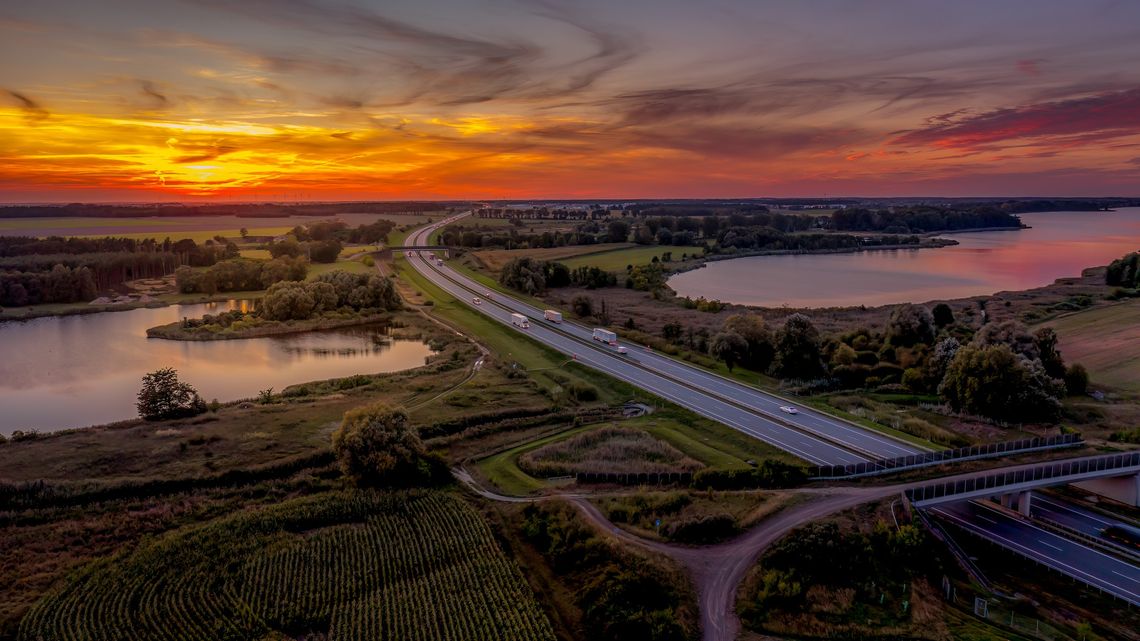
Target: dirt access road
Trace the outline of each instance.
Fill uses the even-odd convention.
[[[622,529],[608,520],[584,493],[567,493],[536,497],[519,497],[502,495],[482,487],[461,467],[452,471],[459,480],[477,494],[491,500],[512,503],[528,503],[557,498],[572,502],[594,526],[627,543],[671,558],[685,567],[691,576],[698,595],[703,641],[733,641],[739,633],[740,624],[734,610],[736,592],[742,580],[763,550],[796,527],[838,512],[899,493],[910,484],[875,487],[852,487],[809,489],[802,491],[815,496],[806,502],[778,512],[741,536],[726,542],[709,546],[682,546],[644,539]]]
[[[991,473],[999,469],[1011,472],[1035,466],[1040,463],[1023,463],[889,485],[812,488],[802,488],[796,491],[811,497],[805,502],[778,512],[735,539],[711,546],[682,546],[644,539],[620,528],[608,520],[588,499],[592,495],[584,493],[564,493],[533,497],[505,496],[482,487],[462,468],[453,469],[453,473],[461,482],[478,494],[491,500],[514,503],[527,503],[556,498],[567,500],[576,505],[590,522],[600,529],[625,542],[674,559],[689,571],[698,595],[703,641],[733,641],[739,633],[740,623],[734,611],[736,592],[745,575],[766,548],[793,529],[824,517],[867,503],[898,495],[908,489],[938,481],[964,480]]]

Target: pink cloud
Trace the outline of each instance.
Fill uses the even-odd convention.
[[[955,149],[973,149],[999,145],[1004,142],[1053,137],[1077,144],[1089,144],[1140,133],[1140,87],[1128,90],[1102,93],[1085,97],[999,109],[975,115],[960,114],[931,121],[927,126],[902,133],[893,140],[893,144],[909,146],[930,146]]]

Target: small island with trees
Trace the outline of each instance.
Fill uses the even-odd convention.
[[[308,282],[286,280],[274,283],[251,311],[234,310],[154,327],[147,330],[148,337],[178,340],[214,340],[237,339],[327,329],[382,322],[387,319],[387,313],[401,309],[401,300],[390,278],[375,274],[356,274],[338,270],[319,275],[316,280]]]

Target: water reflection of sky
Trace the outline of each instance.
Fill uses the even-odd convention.
[[[941,249],[876,251],[851,254],[752,257],[711,263],[703,268],[675,276],[668,282],[679,294],[768,307],[788,306],[803,307],[874,305],[987,295],[1002,291],[1026,289],[1046,285],[1059,278],[1077,276],[1086,267],[1105,264],[1127,252],[1140,249],[1140,208],[1129,208],[1114,212],[1046,213],[1024,215],[1022,220],[1033,228],[1026,230],[959,234],[951,236],[961,244]]]
[[[271,387],[279,390],[291,384],[356,374],[392,371],[420,366],[431,350],[419,341],[391,341],[378,328],[362,328],[230,341],[184,342],[145,338],[146,328],[231,308],[235,303],[220,303],[43,319],[0,324],[0,433],[32,427],[46,429],[95,424],[133,417],[135,397],[143,374],[165,366],[177,368],[182,379],[196,386],[205,399],[229,400],[255,396],[259,390]]]

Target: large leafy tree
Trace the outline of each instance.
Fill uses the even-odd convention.
[[[911,346],[920,343],[929,344],[933,341],[936,331],[935,320],[931,311],[923,305],[905,304],[897,307],[892,311],[887,326],[887,335],[892,345]]]
[[[724,329],[736,333],[746,341],[747,347],[745,355],[741,358],[741,362],[746,366],[758,371],[766,371],[770,366],[774,357],[774,349],[772,333],[767,327],[762,317],[755,314],[734,314],[725,320]]]
[[[776,337],[776,350],[773,371],[777,376],[796,379],[811,379],[820,376],[825,372],[821,356],[821,341],[819,333],[807,316],[798,313],[790,315]]]
[[[734,366],[747,356],[748,344],[746,340],[734,331],[721,331],[714,336],[710,344],[710,351],[715,358],[724,361],[729,370],[733,370]]]
[[[948,367],[939,391],[953,409],[1013,423],[1054,422],[1059,418],[1061,406],[1059,399],[1065,394],[1064,383],[1049,376],[1040,361],[1017,354],[1006,344],[984,346],[969,345],[958,350]]]
[[[417,432],[409,423],[407,412],[402,408],[394,408],[382,403],[375,403],[345,412],[341,426],[332,434],[332,446],[344,473],[363,485],[407,485],[412,484],[430,474],[430,466],[425,459],[425,448]]]
[[[208,408],[194,387],[179,380],[175,368],[164,368],[144,375],[142,388],[138,393],[136,406],[141,417],[147,420],[158,420],[191,416],[204,412]]]

